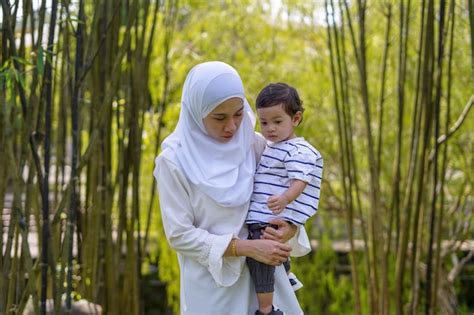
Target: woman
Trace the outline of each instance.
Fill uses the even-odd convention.
[[[248,233],[244,224],[253,187],[253,176],[258,156],[263,150],[265,141],[254,133],[255,118],[245,97],[242,82],[236,70],[223,62],[205,62],[191,69],[184,84],[179,121],[174,132],[163,142],[161,154],[157,157],[154,175],[158,183],[163,224],[168,241],[177,252],[181,273],[180,285],[181,297],[181,314],[197,315],[218,314],[253,314],[257,308],[256,296],[245,262],[246,255],[264,263],[277,266],[275,273],[275,305],[287,314],[303,314],[281,263],[287,259],[291,250],[297,255],[306,253],[309,249],[309,244],[304,228],[300,231],[283,221],[275,221],[278,229],[267,228],[262,240],[245,240]],[[291,246],[284,243],[290,239]]]

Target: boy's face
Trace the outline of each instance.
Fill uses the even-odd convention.
[[[287,140],[295,137],[294,131],[294,127],[298,125],[302,118],[301,112],[298,112],[292,117],[286,113],[282,105],[278,105],[265,108],[261,108],[257,109],[257,113],[259,117],[260,124],[262,133],[264,137],[268,140],[272,142],[279,142]]]

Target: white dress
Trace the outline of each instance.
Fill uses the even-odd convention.
[[[180,268],[180,285],[181,315],[201,315],[224,314],[237,315],[254,314],[258,307],[255,290],[245,263],[245,257],[222,257],[232,237],[247,238],[247,230],[244,224],[247,213],[249,202],[240,207],[222,207],[188,181],[179,166],[174,152],[167,149],[157,158],[155,174],[158,184],[163,225],[169,244],[177,251]],[[275,281],[274,304],[288,315],[303,314],[286,274],[283,266],[278,266],[275,272]],[[308,253],[310,245],[305,231],[302,227],[290,242],[293,249],[292,255],[299,256]]]

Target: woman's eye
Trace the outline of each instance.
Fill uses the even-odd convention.
[[[243,114],[241,111],[240,113],[236,113],[235,116],[238,117],[242,116]]]

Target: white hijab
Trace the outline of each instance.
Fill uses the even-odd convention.
[[[253,177],[255,169],[255,158],[252,148],[254,136],[255,117],[245,97],[242,81],[236,70],[223,62],[214,61],[198,64],[191,69],[184,83],[179,120],[174,132],[163,141],[162,150],[168,148],[175,151],[183,172],[186,176],[198,189],[223,206],[240,206],[249,201],[253,188]],[[202,120],[219,105],[232,97],[240,97],[244,103],[244,115],[241,125],[230,141],[225,143],[219,142],[208,136]]]

